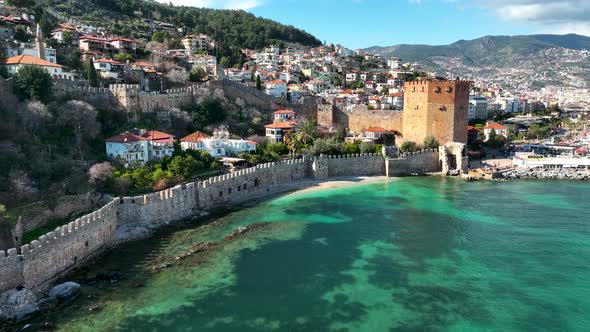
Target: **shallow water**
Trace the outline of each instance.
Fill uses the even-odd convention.
[[[262,203],[219,218],[207,226],[175,231],[116,250],[73,278],[83,278],[102,272],[117,272],[122,276],[118,283],[102,282],[83,286],[83,295],[71,306],[38,320],[49,320],[61,331],[441,331],[590,331],[590,282],[588,264],[590,260],[590,219],[587,214],[590,184],[579,182],[468,183],[453,179],[427,178],[405,178],[327,190],[295,193]],[[246,234],[233,241],[224,241],[223,236],[239,226],[268,221],[269,226]],[[212,241],[219,243],[214,249],[179,260],[174,259],[197,242]],[[155,273],[151,267],[167,262],[173,265]]]

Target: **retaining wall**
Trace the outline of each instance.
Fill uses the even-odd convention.
[[[421,151],[408,153],[398,158],[390,159],[386,160],[386,164],[387,176],[392,177],[407,176],[415,174],[420,174],[439,172],[441,171],[441,165],[439,159],[439,154],[437,149],[430,149]]]

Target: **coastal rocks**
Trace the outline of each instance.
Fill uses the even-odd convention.
[[[56,286],[49,291],[49,298],[56,298],[61,301],[67,301],[76,298],[80,293],[80,285],[76,283],[72,282],[67,282]]]
[[[240,235],[244,234],[250,230],[246,227],[239,227],[239,228],[226,235],[224,238],[224,240],[232,240],[239,236]]]
[[[37,300],[36,296],[29,290],[24,288],[19,290],[15,289],[10,290],[5,292],[0,295],[0,318],[7,319],[11,319],[15,317],[20,311],[21,316],[32,309],[28,307],[35,304]]]
[[[239,237],[248,232],[266,227],[269,223],[256,223],[244,227],[240,227],[232,232],[228,234],[224,237],[224,240],[229,241],[233,240]]]
[[[566,180],[590,180],[590,171],[583,170],[579,169],[571,169],[564,168],[560,169],[515,169],[507,171],[502,174],[504,179],[510,180],[523,179],[543,179]]]
[[[215,247],[217,244],[213,242],[200,242],[190,247],[188,250],[187,250],[181,254],[175,257],[176,261],[182,260],[194,254],[207,251]],[[171,267],[173,263],[167,262],[152,266],[152,272],[158,272],[161,270]],[[143,286],[142,283],[139,287]]]
[[[185,252],[182,254],[175,257],[176,260],[180,260],[185,258],[195,253],[202,252],[208,250],[212,248],[216,245],[214,242],[200,242],[190,248]]]
[[[160,272],[158,271],[168,268],[172,266],[172,264],[168,263],[163,263],[152,267],[152,271],[156,272]]]
[[[18,323],[26,321],[33,318],[34,317],[41,312],[38,304],[37,303],[33,303],[26,306],[21,309],[22,310],[17,311],[14,317],[15,318],[15,322]]]

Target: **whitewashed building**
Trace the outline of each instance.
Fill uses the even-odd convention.
[[[181,146],[182,150],[202,150],[206,151],[214,157],[224,157],[230,155],[237,155],[244,152],[256,152],[256,142],[250,140],[238,139],[231,139],[228,131],[222,127],[214,132],[214,136],[210,136],[199,131],[191,134],[181,139]]]
[[[175,137],[169,134],[157,131],[151,131],[139,130],[141,131],[127,132],[116,135],[105,140],[107,156],[112,159],[119,159],[123,161],[127,164],[138,163],[142,165],[151,160],[155,160],[172,156],[174,152],[174,147]]]

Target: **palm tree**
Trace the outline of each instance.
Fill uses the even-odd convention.
[[[299,128],[295,134],[295,140],[300,144],[304,145],[313,144],[313,143],[317,137],[317,132],[316,125],[310,120],[305,120],[300,124]]]
[[[291,159],[295,159],[295,154],[299,146],[295,132],[291,131],[290,131],[285,134],[284,139],[284,143],[286,144],[290,151],[291,157]]]

